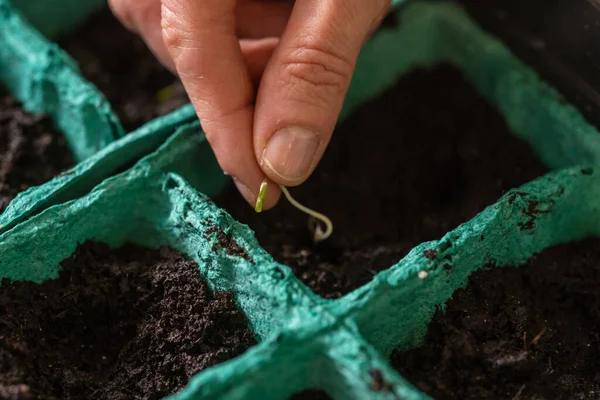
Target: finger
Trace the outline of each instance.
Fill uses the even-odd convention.
[[[162,22],[163,40],[173,60],[181,80],[200,119],[207,138],[223,171],[233,177],[240,191],[251,205],[255,202],[261,183],[265,176],[254,156],[252,141],[252,134],[254,107],[254,93],[250,74],[244,62],[239,42],[236,35],[235,0],[162,0]],[[276,185],[269,185],[269,190],[265,199],[266,208],[273,207],[281,193]]]
[[[113,13],[125,27],[142,37],[150,49],[157,57],[162,64],[176,74],[176,69],[173,61],[163,41],[161,27],[161,9],[160,0],[109,0],[109,4]],[[243,55],[251,76],[255,90],[278,41],[276,37],[267,37],[263,39],[242,39],[240,43]],[[262,23],[254,23],[259,27]],[[256,28],[256,32],[262,28]],[[261,37],[257,32],[256,36]]]
[[[252,80],[255,93],[258,88],[259,84],[265,69],[272,55],[274,50],[279,42],[279,38],[265,38],[263,39],[244,39],[240,40],[240,44],[244,58]]]
[[[369,32],[389,6],[389,0],[303,0],[296,3],[288,25],[264,73],[257,97],[254,130],[254,148],[256,157],[267,176],[277,183],[289,186],[298,185],[307,179],[320,159],[330,139],[345,97],[359,52]]]
[[[109,0],[110,9],[120,22],[127,28],[140,36],[148,47],[161,63],[165,67],[175,74],[176,74],[175,66],[169,53],[163,42],[161,26],[161,5],[160,0]]]
[[[239,2],[237,9],[237,31],[238,37],[243,38],[253,39],[269,37],[279,37],[285,29],[293,8],[293,2],[289,1],[273,0],[269,1],[261,0],[246,0]]]

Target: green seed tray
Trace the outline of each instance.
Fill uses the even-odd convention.
[[[89,16],[94,12],[106,6],[106,0],[46,0],[42,1],[28,0],[10,0],[11,3],[40,33],[49,38],[56,38],[62,34],[67,33],[81,24]]]
[[[7,231],[22,221],[51,206],[84,195],[105,179],[133,164],[145,155],[155,150],[183,124],[196,119],[194,110],[190,105],[176,111],[169,115],[153,121],[143,126],[119,140],[113,142],[95,154],[43,185],[30,188],[17,196],[0,216],[0,234]]]
[[[76,158],[82,160],[92,155],[123,134],[121,125],[102,94],[81,76],[73,59],[34,28],[6,0],[0,0],[0,83],[4,84],[23,105],[26,110],[34,112],[45,112],[52,116],[56,126],[63,132]],[[32,4],[25,9],[35,9]]]
[[[84,194],[117,171],[132,164],[143,156],[156,149],[172,134],[177,126],[196,119],[194,109],[189,105],[148,123],[124,137],[124,132],[120,122],[102,93],[92,84],[82,77],[74,60],[49,39],[76,27],[90,14],[107,3],[98,0],[78,1],[59,0],[39,2],[30,0],[0,0],[0,81],[23,105],[26,110],[32,112],[44,112],[50,114],[59,130],[63,133],[76,159],[83,162],[44,185],[32,188],[20,194],[0,216],[0,233],[47,207]],[[58,12],[65,9],[74,10],[70,13]]]
[[[60,261],[72,254],[79,242],[92,239],[118,246],[128,241],[151,247],[170,245],[198,261],[200,272],[213,289],[232,291],[260,342],[237,358],[207,369],[193,378],[185,389],[171,397],[175,399],[283,399],[306,388],[321,388],[337,399],[429,399],[389,366],[387,357],[395,347],[407,349],[421,344],[435,309],[467,282],[468,275],[484,265],[502,266],[520,263],[549,246],[600,234],[600,178],[594,168],[600,159],[600,135],[573,107],[493,37],[481,30],[458,5],[448,2],[413,1],[398,9],[400,22],[397,28],[382,30],[367,43],[360,59],[342,117],[387,88],[401,75],[414,68],[449,62],[460,68],[474,86],[503,114],[514,134],[526,140],[553,172],[512,190],[475,217],[437,240],[419,245],[395,265],[376,275],[369,283],[338,300],[323,300],[296,278],[288,267],[275,262],[258,244],[251,230],[233,219],[210,200],[230,180],[222,174],[189,108],[149,124],[146,128],[118,140],[75,168],[72,175],[58,178],[17,198],[6,213],[13,212],[0,236],[0,277],[39,282],[57,277]],[[248,256],[242,257],[228,253],[215,236],[213,226],[221,228]],[[29,211],[19,214],[17,204],[33,204]],[[423,255],[424,250],[435,250],[437,256],[432,260]],[[444,268],[451,256],[452,269]],[[146,145],[148,137],[156,141]]]

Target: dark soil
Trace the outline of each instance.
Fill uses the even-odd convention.
[[[392,362],[396,369],[419,388],[438,399],[504,399],[533,400],[600,399],[600,239],[591,239],[581,242],[553,247],[532,258],[526,265],[520,268],[509,267],[477,272],[471,275],[469,287],[457,291],[447,304],[447,313],[438,311],[433,318],[423,347],[403,353],[396,351],[392,356]]]
[[[307,183],[291,190],[293,196],[302,203],[328,215],[334,223],[334,235],[317,247],[312,245],[305,215],[289,205],[283,197],[276,209],[257,215],[234,190],[215,200],[236,218],[254,230],[261,245],[279,261],[291,267],[299,278],[319,294],[327,298],[336,298],[368,282],[375,272],[388,268],[401,259],[414,246],[425,241],[437,239],[496,201],[505,192],[543,174],[546,170],[525,143],[511,135],[501,116],[467,83],[455,68],[445,65],[430,70],[417,70],[401,78],[394,87],[377,99],[366,104],[338,128],[320,165]]]
[[[107,8],[94,15],[75,31],[59,40],[59,45],[78,62],[84,77],[96,85],[107,98],[120,119],[126,131],[130,131],[157,117],[168,113],[189,102],[188,98],[179,80],[161,64],[140,38],[123,27]]]
[[[73,161],[71,153],[62,134],[56,131],[50,118],[44,115],[35,115],[24,111],[14,98],[0,88],[0,214],[4,211],[12,199],[20,192],[32,186],[36,186],[44,183],[73,165]]]
[[[103,244],[88,242],[79,247],[75,254],[63,262],[60,278],[38,285],[28,282],[2,282],[0,299],[0,398],[21,399],[157,399],[181,389],[193,374],[238,355],[256,342],[244,316],[229,293],[211,293],[199,274],[197,264],[169,249],[151,250],[131,245],[113,251]]]
[[[332,398],[328,396],[326,392],[316,389],[308,389],[304,391],[291,396],[288,400],[331,400]]]
[[[378,28],[376,29],[379,31],[384,31],[390,29],[395,29],[399,26],[399,22],[398,18],[399,14],[398,12],[390,12],[383,18]]]

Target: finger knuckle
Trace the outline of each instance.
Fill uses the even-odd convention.
[[[199,46],[198,31],[194,24],[189,21],[186,16],[165,6],[163,2],[161,22],[161,26],[164,44],[168,49],[174,53],[172,57],[176,58],[183,55],[187,50],[195,48]]]
[[[282,64],[283,68],[283,75],[284,84],[289,88],[288,95],[310,101],[318,105],[327,106],[331,101],[344,95],[350,82],[353,69],[353,64],[342,55],[319,46],[304,46],[291,51]]]
[[[171,12],[163,6],[161,22],[161,26],[163,42],[166,47],[170,52],[172,57],[176,64],[178,64],[178,60],[184,56],[186,48],[190,48],[190,39],[189,30],[185,29],[185,25],[179,16]]]
[[[183,44],[185,41],[187,36],[184,30],[179,27],[169,19],[163,18],[161,22],[163,41],[166,47],[171,51],[180,49],[184,47]]]

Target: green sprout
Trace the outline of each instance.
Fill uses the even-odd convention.
[[[308,229],[313,233],[313,241],[316,243],[323,241],[330,237],[333,231],[333,225],[330,219],[324,215],[309,208],[301,204],[291,196],[287,188],[280,184],[280,188],[287,199],[294,207],[309,215]],[[267,188],[267,178],[261,184],[255,207],[255,211],[259,214],[262,210],[263,204]],[[324,232],[319,222],[325,225],[325,230]]]
[[[258,213],[262,212],[263,205],[265,194],[266,196],[267,185],[267,181],[265,178],[261,184],[259,191],[259,194],[256,203],[255,207],[255,211]]]

